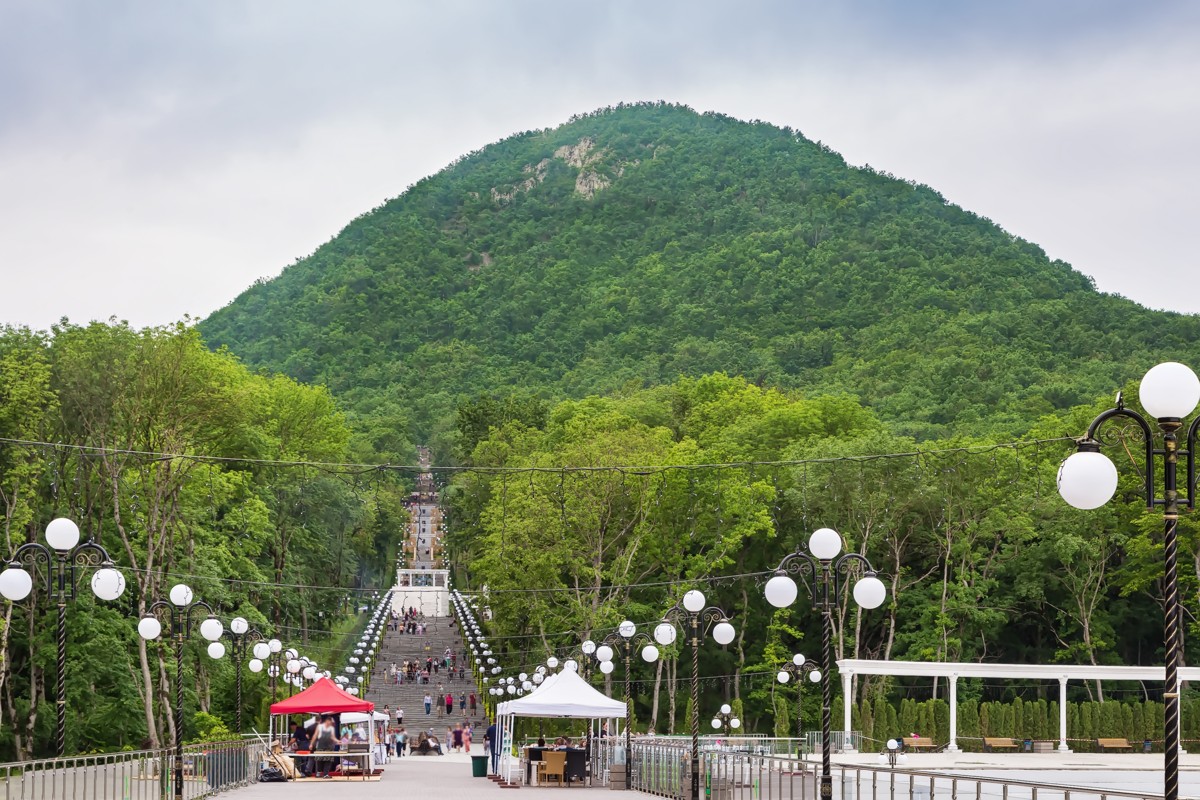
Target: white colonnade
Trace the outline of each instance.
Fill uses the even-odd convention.
[[[957,683],[959,678],[981,678],[1017,680],[1057,680],[1059,684],[1059,752],[1071,752],[1067,740],[1067,686],[1069,681],[1121,681],[1162,683],[1165,679],[1165,668],[1160,666],[1113,666],[940,662],[923,662],[844,659],[837,662],[843,685],[844,713],[844,728],[848,737],[851,730],[852,680],[857,675],[876,675],[910,677],[940,677],[948,680],[950,712],[948,752],[958,752],[957,737]],[[1200,680],[1200,667],[1180,669],[1179,682]]]

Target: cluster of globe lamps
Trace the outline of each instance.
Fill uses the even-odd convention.
[[[512,678],[499,678],[502,669],[487,642],[474,612],[478,609],[477,605],[468,602],[458,590],[452,588],[450,596],[453,607],[474,661],[473,669],[479,677],[481,684],[487,687],[489,697],[495,699],[506,694],[524,693],[526,680],[530,676],[522,675],[522,684],[516,685]]]
[[[383,637],[391,611],[392,591],[388,590],[379,601],[377,592],[372,598],[378,600],[375,610],[348,660],[341,673],[332,679],[337,685],[351,695],[359,695],[370,674],[372,661],[377,652]],[[331,677],[329,673],[325,673],[325,677]]]

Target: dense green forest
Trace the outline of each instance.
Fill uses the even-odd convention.
[[[706,719],[722,701],[737,701],[750,731],[771,732],[794,705],[794,686],[778,687],[773,676],[795,651],[819,657],[820,621],[803,594],[795,607],[777,611],[764,600],[763,587],[772,570],[817,527],[832,526],[844,536],[846,549],[867,556],[888,586],[888,601],[877,611],[861,611],[845,598],[834,619],[836,657],[1029,663],[1162,664],[1160,514],[1145,512],[1137,470],[1126,466],[1121,499],[1095,511],[1081,513],[1060,500],[1054,470],[1073,444],[1061,430],[1081,431],[1102,404],[1034,422],[1020,445],[958,436],[920,444],[880,420],[874,411],[845,396],[789,394],[718,374],[628,394],[547,405],[532,398],[485,399],[462,406],[458,421],[467,464],[480,469],[462,473],[447,487],[453,545],[476,586],[486,585],[495,616],[489,641],[507,667],[529,670],[553,651],[562,657],[586,638],[602,638],[626,617],[648,629],[691,585],[704,588],[710,600],[732,614],[738,636],[726,649],[708,640],[701,655]],[[685,729],[689,655],[675,644],[656,667],[634,662],[639,720],[661,732]],[[945,682],[870,678],[855,684],[856,700],[945,697]],[[974,682],[959,687],[960,699],[1057,698],[1057,683]],[[1160,686],[1072,684],[1073,698],[1093,701],[1160,696]],[[1200,562],[1188,558],[1182,592],[1190,621],[1197,619]],[[1179,524],[1185,551],[1197,552],[1197,524],[1189,518]],[[809,692],[808,720],[815,719],[818,692]],[[1193,626],[1187,653],[1200,651]]]
[[[211,346],[228,346],[248,363],[328,386],[355,417],[376,420],[375,431],[408,431],[446,456],[457,402],[506,387],[538,390],[552,400],[663,384],[718,371],[744,376],[759,385],[850,393],[904,433],[921,439],[961,433],[1011,435],[1025,431],[1034,418],[1103,396],[1161,359],[1200,361],[1200,318],[1146,310],[1122,298],[1098,293],[1087,277],[926,188],[874,170],[849,167],[838,154],[792,130],[659,103],[606,108],[550,130],[525,132],[472,153],[349,224],[337,237],[272,280],[257,284],[200,324]]]
[[[837,657],[1143,664],[1162,663],[1160,519],[1138,503],[1137,459],[1120,457],[1123,500],[1089,513],[1067,508],[1054,491],[1055,467],[1106,400],[1164,358],[1200,365],[1200,317],[1154,312],[1096,290],[1085,276],[926,188],[845,161],[795,131],[659,103],[603,109],[551,130],[526,132],[471,154],[354,221],[332,241],[199,324],[138,331],[119,325],[0,331],[0,495],[5,515],[6,556],[59,515],[74,517],[125,568],[131,591],[117,604],[95,603],[84,586],[70,619],[71,671],[71,750],[109,748],[170,740],[168,653],[137,638],[133,619],[184,576],[202,598],[334,666],[360,590],[387,584],[409,475],[368,465],[414,464],[414,440],[433,444],[459,587],[488,590],[489,640],[506,669],[515,672],[607,634],[625,617],[646,626],[695,585],[731,614],[739,635],[727,649],[705,644],[702,718],[728,698],[753,732],[789,731],[796,696],[771,678],[795,650],[816,657],[819,625],[808,603],[777,612],[761,592],[768,573],[816,527],[833,526],[878,568],[890,592],[882,609],[836,615]],[[53,610],[37,596],[33,604],[5,605],[0,628],[0,758],[45,753],[52,746]],[[915,715],[936,732],[945,685],[873,678],[854,683],[857,721],[870,735]],[[1056,686],[963,684],[958,696],[981,716],[963,730],[1040,731]],[[635,664],[637,726],[679,731],[687,717],[687,662],[670,647],[656,666]],[[1159,687],[1073,685],[1072,730],[1115,732],[1126,711],[1097,711],[1089,702],[1128,698],[1129,737],[1156,729]],[[232,668],[190,645],[186,706],[232,721]],[[1182,586],[1189,621],[1200,616],[1200,560],[1183,558]],[[1197,553],[1197,524],[1180,522],[1184,553]],[[248,680],[248,707],[261,708],[265,687]],[[816,692],[805,698],[807,719],[815,719]]]
[[[182,326],[136,331],[120,325],[60,326],[50,334],[0,328],[0,485],[4,562],[25,541],[43,541],[48,521],[61,515],[77,521],[83,534],[104,546],[127,576],[126,594],[111,604],[95,600],[84,573],[68,618],[68,752],[171,743],[174,675],[170,645],[147,644],[136,633],[137,618],[176,583],[185,582],[226,621],[239,613],[267,637],[277,637],[326,668],[337,669],[364,590],[391,585],[396,526],[403,518],[404,483],[400,476],[368,484],[351,475],[278,463],[351,460],[356,440],[329,392],[284,378],[254,375],[231,356],[207,350],[194,330]],[[0,761],[54,752],[55,607],[38,587],[29,602],[0,604]],[[210,660],[196,634],[185,657],[185,737],[196,735],[195,712],[211,713],[233,730],[235,716],[232,659]],[[244,670],[247,719],[256,723],[268,697],[265,677]]]

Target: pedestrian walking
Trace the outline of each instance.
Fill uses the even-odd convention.
[[[469,702],[470,712],[473,717],[476,713],[477,703],[476,696],[473,691],[469,696]]]
[[[425,714],[428,716],[431,714],[432,708],[432,698],[427,692],[424,697]]]
[[[466,712],[467,697],[465,693],[461,693],[459,699],[460,712],[465,716]]]

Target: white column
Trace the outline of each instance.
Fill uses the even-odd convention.
[[[1067,677],[1063,676],[1059,678],[1060,689],[1059,694],[1059,708],[1060,742],[1058,748],[1059,753],[1067,753],[1071,752],[1067,742]]]
[[[852,704],[852,692],[851,688],[853,673],[848,671],[842,673],[844,708],[844,731],[845,753],[853,753],[858,752],[852,747],[853,743],[851,738],[852,722],[852,716],[851,712]]]
[[[1181,691],[1182,689],[1182,678],[1177,678],[1176,693],[1178,697],[1182,697]],[[1179,754],[1186,754],[1187,751],[1183,748],[1183,739],[1180,735]],[[1182,728],[1182,705],[1180,702],[1180,725]]]
[[[949,742],[945,750],[948,752],[958,753],[959,749],[956,742],[957,736],[957,686],[958,674],[951,674],[948,678],[950,699],[949,738]]]

